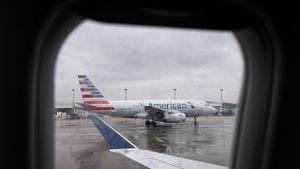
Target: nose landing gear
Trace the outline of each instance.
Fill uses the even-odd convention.
[[[194,118],[194,125],[196,126],[200,124],[200,123],[201,122],[197,121],[197,116],[193,116]]]

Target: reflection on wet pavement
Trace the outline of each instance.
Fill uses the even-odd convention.
[[[200,126],[194,126],[193,122],[193,118],[187,118],[186,122],[179,124],[160,124],[155,128],[145,128],[144,119],[140,119],[109,117],[106,116],[101,118],[117,130],[139,148],[167,154],[190,159],[202,161],[225,166],[229,166],[230,152],[235,119],[233,116],[219,116],[199,117],[200,122]],[[90,119],[82,119],[78,120],[59,120],[55,121],[56,130],[55,135],[56,168],[78,168],[82,169],[91,168],[131,168],[142,169],[146,167],[131,160],[119,154],[111,152],[107,149],[107,145],[104,139],[93,124]]]
[[[162,124],[155,128],[149,128],[145,127],[143,119],[133,119],[125,118],[107,117],[108,116],[102,118],[116,129],[138,147],[142,149],[152,150],[153,151],[177,156],[216,164],[225,166],[229,166],[230,156],[230,152],[233,132],[235,117],[231,116],[219,116],[199,117],[200,125],[196,126],[193,123],[193,118],[188,118],[186,122],[181,124]]]

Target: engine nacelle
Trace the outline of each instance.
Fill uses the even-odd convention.
[[[169,111],[165,113],[164,120],[162,121],[169,123],[177,123],[184,122],[186,117],[186,115],[185,114],[178,111]]]

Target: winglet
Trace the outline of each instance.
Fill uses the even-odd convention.
[[[137,147],[127,139],[118,132],[105,122],[99,117],[98,117],[92,114],[91,119],[97,128],[101,133],[105,139],[108,145],[108,148],[111,149],[137,149]]]

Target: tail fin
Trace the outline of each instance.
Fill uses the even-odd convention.
[[[82,91],[82,96],[84,103],[85,104],[90,105],[94,107],[93,110],[100,111],[115,110],[112,106],[107,99],[105,99],[103,95],[101,93],[96,87],[90,80],[86,75],[78,75],[80,87],[81,93]]]

